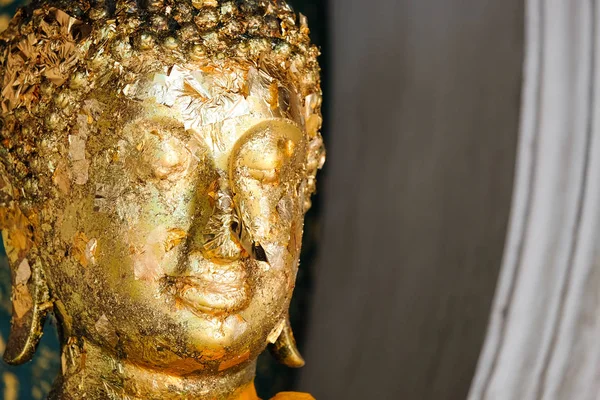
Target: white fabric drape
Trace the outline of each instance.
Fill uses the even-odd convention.
[[[520,134],[512,209],[502,268],[485,343],[468,400],[590,400],[600,398],[600,243],[600,98],[598,81],[600,73],[598,26],[600,19],[597,0],[526,0],[526,46]]]

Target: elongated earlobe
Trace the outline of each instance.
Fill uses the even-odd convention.
[[[48,311],[52,306],[47,283],[38,257],[31,257],[22,259],[17,267],[12,269],[12,304],[13,308],[10,334],[3,358],[8,364],[19,365],[31,360],[43,333],[43,328]]]
[[[269,349],[273,357],[280,363],[292,368],[299,368],[305,366],[305,361],[297,348],[290,322],[289,317],[286,317],[284,326],[278,338],[274,344],[269,345]]]

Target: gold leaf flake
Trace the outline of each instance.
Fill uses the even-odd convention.
[[[61,355],[61,370],[63,374],[63,375],[67,374],[67,366],[68,368],[67,360],[66,351],[63,351]],[[64,346],[65,349],[68,346]]]
[[[37,56],[37,51],[35,47],[37,40],[35,34],[30,34],[18,44],[17,47],[23,54],[28,60]]]
[[[86,251],[89,240],[85,233],[81,232],[76,234],[73,241],[73,245],[72,249],[71,254],[81,265],[85,267],[88,265],[89,261],[86,255]]]
[[[274,344],[279,337],[286,323],[286,319],[282,319],[279,323],[279,324],[274,327],[270,333],[267,338],[267,342],[273,344]]]
[[[104,313],[98,320],[95,325],[96,331],[113,347],[117,345],[119,338],[117,334],[113,325],[109,321]]]
[[[217,7],[218,4],[217,0],[192,0],[192,4],[195,8],[199,9],[203,7]]]
[[[168,230],[167,234],[167,238],[165,242],[165,251],[168,252],[181,243],[183,239],[187,236],[187,233],[181,229],[177,228],[173,228]]]
[[[277,82],[272,82],[270,86],[269,87],[269,95],[270,93],[269,102],[270,106],[273,111],[279,107],[279,88]]]
[[[22,318],[33,306],[33,300],[28,288],[24,283],[19,285],[13,286],[13,293],[12,297],[13,309],[15,314],[18,319]]]
[[[322,119],[319,115],[315,114],[311,114],[308,118],[306,122],[306,130],[308,134],[311,138],[316,136],[322,124]]]
[[[134,256],[133,266],[134,268],[134,278],[137,280],[149,281],[153,281],[160,276],[160,267],[157,261],[155,256],[151,254],[151,249],[147,249],[145,248],[142,253]]]
[[[64,11],[55,8],[51,10],[54,11],[56,20],[61,27],[61,31],[63,35],[69,34],[73,26],[81,23],[81,22],[65,13]]]
[[[97,250],[97,239],[93,238],[86,244],[85,252],[85,256],[89,263],[94,264],[96,262],[95,258]]]
[[[86,145],[86,139],[78,135],[69,135],[68,139],[69,141],[69,155],[73,161],[85,160],[86,156],[86,151],[85,153]]]
[[[31,234],[28,228],[27,219],[19,212],[17,212],[13,219],[10,227],[5,234],[5,243],[6,252],[11,262],[14,263],[28,250],[31,243]]]
[[[70,185],[71,185],[68,167],[66,163],[61,160],[58,164],[53,174],[53,182],[63,194],[68,195],[70,192]]]
[[[103,104],[95,99],[84,100],[84,106],[83,108],[86,113],[88,117],[87,124],[91,124],[94,120],[99,118],[102,113],[103,109]]]
[[[25,258],[24,258],[17,268],[16,273],[15,279],[15,283],[16,285],[25,284],[27,283],[31,276],[31,269],[27,259]]]
[[[89,176],[89,164],[90,164],[89,160],[83,159],[85,160],[77,160],[73,162],[72,173],[74,183],[79,185],[83,185],[87,183]]]
[[[63,76],[60,70],[60,68],[61,67],[55,66],[45,70],[44,75],[47,78],[54,84],[57,86],[60,86],[64,84],[67,78],[66,76]]]
[[[23,250],[28,248],[27,243],[28,235],[23,230],[16,229],[9,232],[9,246],[17,250]]]

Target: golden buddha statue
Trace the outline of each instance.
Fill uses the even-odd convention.
[[[256,357],[268,346],[278,361],[295,368],[305,363],[296,348],[287,314],[297,272],[304,216],[315,188],[315,174],[324,161],[321,127],[318,51],[309,41],[307,23],[280,0],[42,0],[18,11],[0,40],[1,73],[0,226],[12,273],[13,326],[3,359],[18,365],[31,359],[41,335],[46,315],[52,310],[59,321],[62,367],[49,399],[258,399],[253,385]],[[312,399],[308,394],[280,393],[275,399]]]

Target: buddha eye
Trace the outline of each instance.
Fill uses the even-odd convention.
[[[169,141],[162,143],[159,148],[155,151],[154,174],[158,179],[165,179],[173,174],[181,171],[186,160],[185,153],[183,153]]]
[[[180,174],[184,172],[187,167],[189,160],[189,155],[184,145],[177,138],[170,138],[166,140],[150,140],[146,142],[141,150],[144,159],[146,163],[150,168],[152,176],[161,180],[178,178]]]
[[[290,155],[285,150],[285,142],[293,142],[289,139],[280,138],[277,143],[273,143],[273,140],[261,140],[257,143],[252,143],[242,147],[239,154],[239,166],[243,174],[247,176],[265,183],[276,183],[283,168],[290,158]]]
[[[232,153],[231,166],[232,179],[239,184],[241,179],[249,183],[253,181],[259,184],[276,185],[287,181],[297,175],[294,171],[302,170],[305,156],[305,139],[302,131],[292,122],[285,120],[266,120],[252,127],[241,137]]]
[[[297,145],[293,140],[285,137],[275,137],[268,135],[255,137],[249,140],[239,149],[236,160],[236,172],[243,177],[250,178],[266,184],[276,184],[280,182],[282,175],[286,175],[295,160],[294,151]]]
[[[129,164],[140,179],[145,180],[149,179],[168,180],[179,179],[184,172],[188,169],[192,159],[192,154],[187,145],[181,138],[185,132],[183,125],[177,121],[164,117],[133,120],[124,127],[124,133],[129,146],[122,149],[131,149],[132,153],[126,153],[131,155],[128,159]]]

